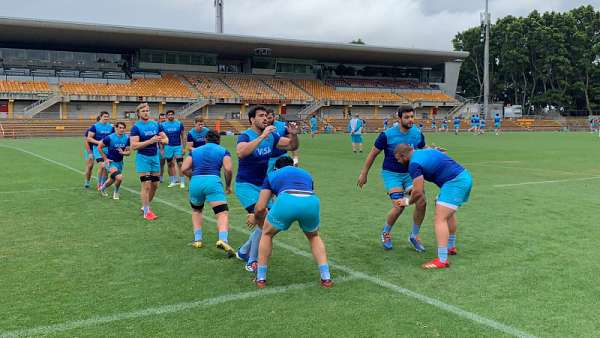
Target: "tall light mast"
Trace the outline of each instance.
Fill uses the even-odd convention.
[[[482,18],[485,29],[484,57],[484,108],[484,118],[487,118],[489,115],[489,89],[490,85],[489,82],[489,38],[490,18],[490,14],[488,10],[488,0],[486,0],[485,5],[485,11]]]
[[[223,16],[224,0],[214,0],[215,14],[215,27],[216,33],[222,34],[223,32],[223,25],[224,27],[223,20]]]

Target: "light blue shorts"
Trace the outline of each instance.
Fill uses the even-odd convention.
[[[317,133],[317,127],[311,127],[311,132],[313,133]]]
[[[180,158],[183,156],[182,147],[181,145],[177,146],[173,146],[165,145],[164,148],[164,159]]]
[[[454,129],[460,129],[460,125],[456,124],[454,125]]]
[[[455,210],[457,209],[469,200],[469,198],[473,182],[470,174],[466,169],[453,179],[447,182],[441,187],[435,203],[451,208]]]
[[[137,153],[135,163],[136,161],[136,173],[160,173],[160,160],[159,155],[157,150],[157,154],[152,156],[148,156],[141,154]]]
[[[275,170],[274,165],[275,167],[275,163],[280,157],[287,156],[287,154],[283,154],[277,157],[270,158],[268,164],[268,168],[267,173],[269,173]]]
[[[235,194],[239,201],[241,205],[245,208],[247,208],[257,203],[260,195],[261,187],[250,183],[244,182],[235,182]],[[268,207],[270,208],[272,202],[269,202]]]
[[[363,139],[361,134],[352,134],[351,137],[351,142],[354,143],[363,143]]]
[[[494,123],[494,128],[496,129],[500,128],[500,123]]]
[[[118,171],[122,172],[123,170],[123,161],[119,162],[110,161],[110,162],[108,170],[110,172],[112,168],[116,168]]]
[[[213,175],[197,175],[191,177],[189,189],[189,199],[190,203],[196,206],[204,205],[205,202],[227,202],[227,201],[222,182],[220,177]]]
[[[300,228],[305,232],[313,232],[318,230],[320,222],[320,199],[315,195],[294,195],[283,192],[277,197],[273,206],[267,215],[267,219],[272,226],[281,231],[288,230],[292,223],[298,221]]]
[[[93,155],[95,160],[102,159],[102,157],[99,152],[98,150],[98,146],[96,145],[95,144],[92,148]]]
[[[399,188],[403,190],[403,191],[407,191],[411,189],[413,185],[412,179],[408,173],[399,173],[393,172],[386,170],[381,170],[381,176],[384,182],[384,187],[388,192],[394,188]]]

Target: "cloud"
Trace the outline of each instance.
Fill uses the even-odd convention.
[[[479,24],[480,14],[484,6],[484,0],[464,0],[458,1],[436,0],[295,0],[225,0],[225,33],[347,43],[359,37],[368,44],[388,46],[446,50],[451,49],[451,41],[456,33]],[[49,1],[29,0],[3,2],[3,15],[14,17],[27,17],[47,19],[200,31],[214,31],[214,19],[213,0],[77,0],[55,0]],[[534,9],[541,11],[565,11],[588,3],[600,9],[600,0],[489,0],[493,20],[507,15],[524,16]]]

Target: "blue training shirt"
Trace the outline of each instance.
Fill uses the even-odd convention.
[[[275,120],[277,121],[274,121],[273,125],[276,129],[277,134],[279,134],[279,136],[284,137],[288,135],[288,133],[285,122],[279,121]],[[287,150],[283,150],[276,147],[275,146],[272,152],[271,157],[276,158],[274,157],[279,157],[283,155],[287,154]]]
[[[459,126],[461,121],[459,117],[455,117],[453,123],[454,121],[454,125],[456,126]]]
[[[139,136],[139,141],[142,142],[146,141],[157,135],[161,132],[163,132],[161,125],[155,121],[151,120],[146,121],[148,122],[141,121],[137,121],[132,128],[130,134],[131,137],[135,136]],[[157,143],[146,146],[148,147],[137,150],[138,154],[149,156],[156,156],[158,149],[158,143]]]
[[[231,157],[230,151],[219,145],[214,143],[208,143],[201,147],[194,149],[191,154],[192,160],[192,176],[201,175],[212,175],[220,177],[220,173],[223,163],[223,159],[228,156]]]
[[[499,116],[495,116],[494,121],[496,124],[500,123],[501,118]]]
[[[395,148],[400,144],[407,144],[416,149],[420,149],[425,147],[425,140],[424,136],[416,126],[414,126],[405,133],[402,132],[399,127],[393,127],[381,133],[376,140],[374,146],[378,149],[384,151],[384,159],[382,169],[393,172],[400,173],[404,173],[408,172],[408,167],[403,165],[397,161],[394,155]]]
[[[312,177],[306,170],[291,166],[286,166],[286,167],[270,172],[264,181],[261,188],[271,190],[276,196],[283,191],[290,190],[313,192],[314,188],[314,183]]]
[[[89,132],[91,132],[95,133],[93,139],[97,141],[101,141],[107,136],[115,132],[113,125],[109,123],[104,123],[98,122],[96,123],[90,127]],[[96,146],[96,144],[93,145]]]
[[[109,160],[116,162],[121,162],[123,159],[123,155],[118,152],[118,149],[124,150],[130,146],[130,140],[128,135],[124,134],[119,137],[116,133],[113,133],[103,139],[102,142],[104,145],[103,149]]]
[[[171,146],[181,146],[181,135],[184,130],[184,126],[182,122],[177,120],[171,121],[166,121],[161,123],[163,130],[167,136],[169,140],[168,145]]]
[[[238,166],[238,171],[236,177],[236,182],[253,184],[257,186],[261,186],[267,173],[269,159],[280,138],[279,134],[275,133],[271,133],[268,137],[263,140],[256,148],[253,153],[243,159],[239,159]],[[251,142],[260,136],[253,129],[248,129],[239,135],[237,142],[238,144],[242,142]]]
[[[196,128],[193,128],[188,132],[187,137],[187,142],[193,142],[193,148],[197,148],[206,144],[206,139],[205,141],[206,136],[209,131],[209,128],[205,127],[204,127],[199,131],[197,131]]]
[[[464,168],[454,160],[444,153],[435,149],[425,149],[421,150],[415,150],[411,158],[409,165],[409,170],[410,176],[414,179],[422,175],[426,181],[433,182],[440,188],[445,183],[453,179],[465,170]]]
[[[310,120],[310,125],[313,129],[317,127],[317,119],[316,117],[312,117]]]

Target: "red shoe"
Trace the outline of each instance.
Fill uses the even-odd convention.
[[[449,262],[450,261],[442,262],[438,259],[440,258],[436,258],[433,260],[428,262],[421,265],[422,268],[425,269],[438,269],[449,268],[450,265]]]
[[[159,217],[150,210],[144,215],[144,219],[152,221],[153,220],[157,219]]]
[[[331,279],[327,279],[325,280],[321,279],[320,282],[321,286],[327,288],[331,288],[333,285],[333,281]]]
[[[265,288],[267,283],[266,280],[255,280],[256,287],[260,289],[261,289]]]
[[[456,247],[453,247],[448,249],[448,254],[451,255],[457,255],[457,251]]]

